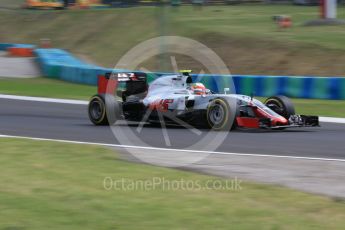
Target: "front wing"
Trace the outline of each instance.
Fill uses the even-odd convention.
[[[319,126],[319,118],[318,116],[296,115],[292,115],[289,119],[289,123],[286,125],[272,125],[271,119],[269,118],[260,118],[242,117],[238,117],[236,118],[237,124],[239,127],[250,128],[273,129],[282,129],[286,128],[305,127],[312,127]]]

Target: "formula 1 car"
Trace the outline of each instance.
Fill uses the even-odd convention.
[[[89,103],[88,110],[88,114],[92,123],[96,125],[106,125],[113,124],[116,120],[123,119],[129,121],[146,122],[155,123],[153,122],[179,124],[185,126],[196,126],[206,127],[215,130],[229,130],[236,127],[247,128],[278,129],[283,129],[293,127],[304,127],[319,126],[319,120],[317,116],[296,115],[294,107],[290,99],[284,96],[274,96],[269,98],[263,103],[252,97],[244,95],[232,94],[227,94],[228,89],[225,89],[224,94],[214,93],[207,89],[200,83],[193,83],[192,78],[186,70],[180,74],[159,77],[148,86],[146,73],[108,73],[98,78],[98,94],[92,97]]]

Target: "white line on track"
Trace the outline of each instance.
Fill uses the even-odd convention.
[[[80,100],[62,99],[52,98],[38,97],[24,96],[10,95],[0,94],[0,99],[5,99],[20,100],[29,101],[44,102],[55,103],[70,104],[83,105],[87,105],[88,103],[88,101]],[[336,123],[345,124],[345,118],[324,117],[323,117],[319,117],[320,122],[332,123]]]
[[[328,158],[308,157],[291,156],[285,155],[277,155],[261,154],[239,153],[222,152],[204,151],[197,150],[179,149],[162,148],[154,147],[135,146],[127,145],[123,145],[103,143],[90,142],[76,141],[57,139],[40,138],[34,137],[19,136],[5,135],[0,134],[0,138],[8,138],[23,139],[41,141],[51,141],[55,142],[75,144],[92,145],[96,145],[100,146],[120,148],[127,149],[133,149],[150,150],[165,151],[190,153],[194,153],[198,154],[199,153],[207,154],[226,155],[234,156],[257,157],[280,158],[296,159],[305,160],[331,161],[341,162],[345,162],[345,159]]]
[[[29,101],[42,102],[57,103],[68,104],[87,105],[88,103],[88,101],[78,100],[66,99],[48,98],[42,97],[38,97],[24,96],[10,95],[0,94],[0,99],[9,99],[16,100]]]
[[[332,123],[336,123],[345,124],[345,118],[341,118],[327,117],[319,117],[319,121],[321,122]]]

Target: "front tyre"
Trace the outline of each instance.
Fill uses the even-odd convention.
[[[295,115],[295,110],[294,106],[292,102],[288,97],[280,95],[276,96],[270,97],[265,101],[265,105],[280,115],[287,119],[289,119],[291,115]]]
[[[209,103],[206,114],[207,118],[208,127],[216,131],[221,131],[221,130],[225,131],[229,131],[230,130],[233,123],[233,120],[231,120],[231,113],[230,108],[228,104],[224,99],[218,98],[212,101]]]
[[[96,125],[109,125],[113,124],[116,120],[115,118],[115,114],[116,102],[113,96],[104,94],[98,95],[98,94],[93,96],[90,100],[88,108],[88,112],[89,118],[92,123]]]

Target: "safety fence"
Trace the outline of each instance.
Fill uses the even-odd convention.
[[[206,87],[215,92],[223,92],[225,88],[235,89],[236,93],[240,94],[260,96],[265,97],[275,95],[285,95],[290,97],[299,98],[324,99],[345,99],[345,77],[327,77],[305,76],[264,76],[242,75],[218,75],[208,74],[200,75],[192,74],[193,80],[203,82]],[[128,72],[128,70],[118,69],[109,69],[86,63],[82,61],[68,52],[60,49],[35,49],[34,53],[45,77],[57,79],[72,82],[91,85],[96,85],[98,76],[103,75],[108,72]],[[156,78],[169,73],[148,73],[149,78],[149,82]],[[0,44],[0,50],[5,50],[12,46],[10,44]]]

